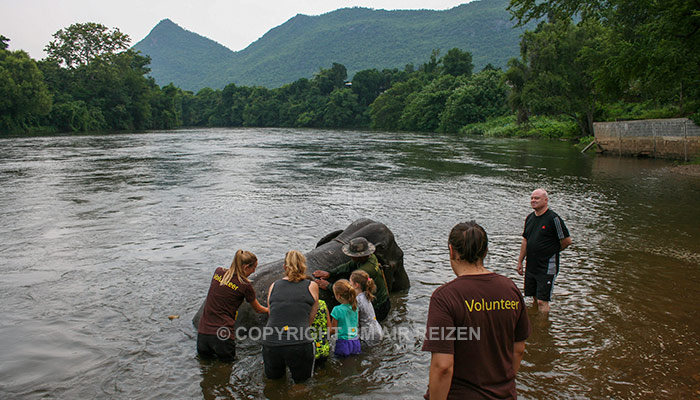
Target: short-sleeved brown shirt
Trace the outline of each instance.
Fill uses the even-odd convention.
[[[431,297],[425,339],[422,350],[437,353],[454,354],[453,376],[448,399],[469,398],[504,399],[516,397],[515,374],[513,367],[513,348],[515,342],[523,341],[530,335],[530,324],[521,292],[509,278],[494,273],[460,276],[436,289]]]
[[[249,282],[240,282],[235,274],[227,285],[220,285],[220,282],[225,272],[224,268],[218,267],[213,276],[198,329],[198,333],[213,335],[217,334],[218,329],[224,327],[233,330],[238,310],[244,299],[250,303],[256,300],[255,290]]]

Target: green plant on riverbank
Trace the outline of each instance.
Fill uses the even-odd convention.
[[[575,121],[562,118],[555,118],[543,116],[535,116],[531,118],[528,123],[522,124],[517,124],[515,116],[512,115],[490,119],[484,122],[470,124],[465,126],[459,130],[460,133],[481,135],[489,137],[526,137],[556,139],[560,139],[575,138],[578,134],[578,127]]]
[[[578,142],[576,145],[577,149],[584,150],[589,144],[595,140],[595,136],[584,136],[586,137],[579,138]]]
[[[660,106],[651,101],[636,103],[632,103],[620,101],[606,105],[600,114],[598,120],[603,121],[635,120],[650,119],[661,119],[678,117],[681,113],[678,107],[673,105]]]

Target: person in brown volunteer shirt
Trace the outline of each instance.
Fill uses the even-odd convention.
[[[488,250],[488,239],[485,230],[475,222],[458,223],[450,232],[448,244],[451,268],[458,277],[434,290],[430,300],[425,339],[422,350],[431,352],[428,393],[423,397],[430,400],[451,399],[511,399],[517,397],[515,377],[524,353],[526,339],[530,333],[530,326],[522,294],[509,278],[489,271],[485,267],[483,262]]]
[[[198,328],[197,345],[197,354],[204,359],[218,359],[225,362],[232,362],[235,357],[235,347],[234,326],[238,309],[245,298],[257,313],[265,313],[269,312],[268,308],[260,305],[256,298],[255,291],[247,277],[254,272],[257,267],[257,257],[251,252],[238,250],[229,269],[218,267],[215,272],[211,282]]]

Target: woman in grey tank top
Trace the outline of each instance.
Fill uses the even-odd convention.
[[[319,289],[316,283],[307,279],[306,270],[306,260],[303,254],[295,250],[290,250],[285,256],[284,268],[285,272],[285,277],[272,283],[268,292],[268,306],[270,310],[268,322],[264,329],[262,338],[264,368],[266,377],[270,379],[279,379],[284,376],[288,367],[295,383],[300,383],[308,379],[313,374],[314,356],[313,336],[310,331],[311,324],[318,308]]]

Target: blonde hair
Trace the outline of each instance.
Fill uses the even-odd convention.
[[[333,288],[334,295],[348,302],[351,306],[353,310],[357,309],[356,293],[354,289],[348,280],[344,279],[340,279],[334,283]]]
[[[241,250],[239,249],[236,253],[229,269],[224,274],[220,282],[220,286],[228,285],[235,272],[239,282],[249,282],[244,272],[244,268],[257,262],[257,257],[252,252]]]
[[[375,297],[373,294],[377,288],[376,283],[372,280],[367,272],[363,270],[358,269],[358,270],[353,271],[350,277],[350,281],[359,284],[361,292],[365,293],[366,298],[371,302],[373,301]]]
[[[307,278],[306,272],[307,268],[305,256],[300,252],[296,250],[291,250],[286,253],[284,263],[286,267],[285,274],[290,282],[298,282],[303,280]]]

